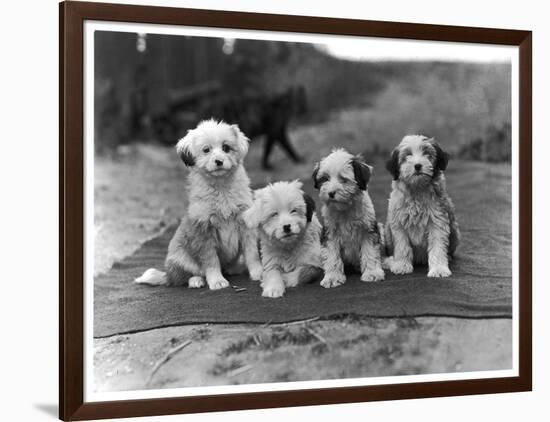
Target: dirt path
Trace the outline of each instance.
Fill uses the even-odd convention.
[[[117,336],[95,340],[94,374],[97,391],[116,391],[132,389],[167,388],[194,386],[242,384],[307,380],[477,371],[511,368],[512,320],[475,320],[427,317],[399,319],[348,319],[268,326],[248,325],[205,325],[164,328],[131,335]],[[191,342],[155,371],[156,366],[169,351]]]
[[[94,373],[96,390],[100,391],[303,380],[366,376],[468,371],[511,368],[511,355],[512,320],[474,320],[443,318],[418,318],[414,319],[375,319],[320,321],[291,326],[211,325],[186,326],[153,330],[141,333],[94,340]],[[132,253],[145,240],[158,234],[167,225],[176,221],[185,212],[185,169],[173,149],[147,145],[135,145],[124,150],[115,158],[97,158],[95,166],[95,274],[104,272],[117,260]],[[297,128],[291,133],[297,148],[308,162],[301,165],[291,164],[277,149],[272,158],[277,170],[267,173],[260,169],[261,142],[254,142],[246,159],[246,167],[255,186],[282,179],[309,178],[314,161],[327,154],[334,146],[344,144],[354,151],[364,151],[370,144],[362,135],[366,128],[349,123],[360,120],[365,116],[358,112],[344,112],[322,124]],[[148,382],[153,367],[171,349],[189,340],[190,344],[162,366]]]

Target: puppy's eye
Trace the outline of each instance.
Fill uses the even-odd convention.
[[[228,153],[231,151],[231,147],[226,144],[225,143],[222,147],[223,152]]]
[[[210,148],[208,147],[204,147],[202,151],[206,154],[210,152]]]
[[[291,214],[295,214],[299,211],[295,208],[291,210]]]
[[[270,218],[274,218],[275,217],[278,215],[278,212],[274,212],[270,214]]]
[[[324,176],[319,177],[317,181],[320,186],[322,184],[329,181],[330,179],[331,178],[327,175],[322,175]]]

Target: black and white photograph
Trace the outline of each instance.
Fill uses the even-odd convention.
[[[89,401],[239,392],[508,376],[517,372],[518,207],[517,180],[517,49],[503,46],[227,29],[88,22],[85,30],[86,311],[86,396]]]

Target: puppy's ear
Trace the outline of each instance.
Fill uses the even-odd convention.
[[[262,194],[261,189],[254,192],[254,198],[252,206],[245,211],[244,211],[242,215],[246,225],[248,228],[253,229],[257,228],[260,224],[261,220],[262,208]]]
[[[191,144],[194,139],[195,135],[194,130],[190,130],[185,137],[179,140],[176,146],[177,153],[186,166],[190,167],[194,166],[195,162],[194,156],[192,154],[190,150]]]
[[[247,154],[249,146],[249,142],[250,142],[249,138],[242,132],[237,124],[234,124],[230,126],[230,127],[235,136],[237,140],[237,144],[241,153],[242,157],[243,157]]]
[[[399,178],[399,153],[398,149],[394,149],[389,160],[386,163],[386,168],[390,173],[395,181]]]
[[[318,190],[320,187],[317,177],[319,171],[320,165],[319,161],[318,163],[315,164],[314,169],[312,174],[312,178],[314,183],[314,188]]]
[[[316,206],[315,202],[311,196],[305,193],[303,195],[304,201],[306,205],[306,216],[307,222],[311,222],[313,214],[315,210]]]
[[[372,167],[364,163],[357,158],[351,159],[351,164],[354,172],[354,176],[356,181],[358,185],[361,190],[366,190],[369,181],[371,176],[372,171]]]
[[[449,159],[449,154],[443,150],[435,140],[436,139],[432,138],[427,141],[430,141],[434,147],[436,151],[436,161],[435,165],[436,171],[434,175],[440,171],[445,171],[447,167]]]

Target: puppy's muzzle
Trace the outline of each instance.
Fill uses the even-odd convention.
[[[284,233],[291,233],[291,225],[289,224],[285,224],[287,225],[283,225],[283,229]]]
[[[332,191],[328,193],[328,195],[330,199],[334,199],[335,195],[335,193],[336,192]]]
[[[221,160],[216,159],[215,162],[216,166],[220,167],[221,166],[223,165],[223,161]]]
[[[422,169],[422,164],[416,164],[415,163],[414,168],[417,173],[420,173]]]

